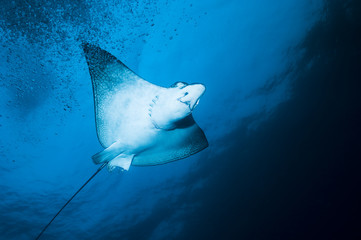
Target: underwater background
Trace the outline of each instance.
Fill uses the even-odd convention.
[[[208,138],[209,147],[196,155],[169,164],[149,167],[132,167],[126,172],[102,170],[62,212],[45,232],[41,239],[292,239],[361,239],[360,201],[361,117],[361,2],[357,0],[252,0],[158,0],[1,0],[0,21],[0,239],[34,239],[69,198],[99,168],[91,161],[91,156],[102,149],[96,136],[91,82],[85,59],[80,46],[82,41],[91,42],[110,52],[141,76],[152,83],[167,87],[178,81],[204,83],[207,89],[193,116]]]

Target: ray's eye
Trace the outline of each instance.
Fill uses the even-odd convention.
[[[188,92],[185,92],[184,95],[185,96],[189,94]]]

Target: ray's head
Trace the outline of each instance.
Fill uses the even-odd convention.
[[[189,84],[182,82],[177,82],[173,84],[163,92],[156,96],[151,105],[150,111],[150,115],[153,122],[156,127],[161,129],[170,130],[175,128],[178,121],[180,121],[191,114],[198,104],[201,97],[205,91],[205,86],[202,84]]]
[[[174,89],[176,93],[177,94],[173,95],[178,97],[176,100],[185,105],[186,105],[187,110],[187,112],[189,108],[189,114],[193,111],[198,104],[201,97],[204,94],[205,90],[205,86],[202,84],[194,84],[188,85],[187,83],[181,82],[177,82],[169,87]]]

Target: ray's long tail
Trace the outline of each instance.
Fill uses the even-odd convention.
[[[55,215],[50,221],[42,230],[38,236],[37,236],[35,240],[38,240],[42,235],[45,231],[55,219],[61,212],[72,200],[91,180],[108,164],[108,162],[104,162],[91,177],[76,191],[73,195],[63,206]]]

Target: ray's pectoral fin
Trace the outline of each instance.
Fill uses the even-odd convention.
[[[119,155],[109,162],[108,166],[108,170],[111,171],[116,167],[120,167],[124,170],[128,171],[134,157],[134,154],[119,154]]]
[[[121,153],[123,152],[121,150],[121,146],[120,142],[115,142],[107,148],[100,152],[92,156],[93,162],[96,164],[100,164],[102,163],[111,161],[113,159]]]
[[[124,145],[119,141],[114,143],[110,146],[102,151],[92,156],[93,161],[95,164],[99,164],[107,162],[109,162],[107,166],[108,166],[108,170],[111,171],[116,167],[120,167],[125,170],[128,170],[131,164],[134,157],[134,154],[128,154],[123,150],[127,147]]]

